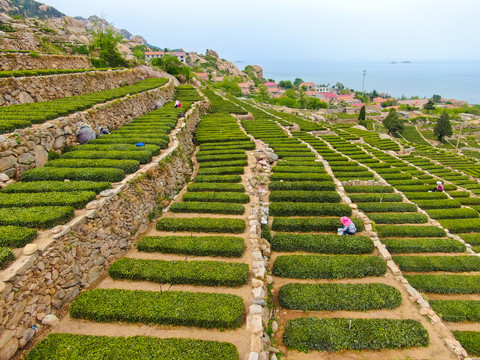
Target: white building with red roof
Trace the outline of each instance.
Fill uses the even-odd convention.
[[[160,51],[146,51],[145,54],[145,61],[149,61],[155,58],[161,58],[165,55],[169,55],[176,56],[178,60],[179,60],[183,63],[187,62],[186,61],[186,53],[183,51],[174,51],[170,52]]]

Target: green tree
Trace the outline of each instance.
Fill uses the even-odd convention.
[[[239,78],[231,76],[225,76],[222,82],[219,83],[214,86],[217,88],[219,88],[226,92],[234,96],[240,97],[242,94],[241,89],[238,85],[238,84],[241,80],[241,78]]]
[[[99,57],[102,60],[109,66],[113,67],[122,66],[126,66],[126,61],[122,57],[120,53],[117,48],[117,45],[123,42],[123,36],[114,32],[113,30],[109,29],[103,29],[99,28],[93,32],[93,36],[90,47],[90,51],[98,51]]]
[[[281,88],[286,89],[292,89],[293,87],[293,85],[291,81],[289,80],[280,80],[278,84]]]
[[[258,89],[258,95],[260,99],[264,102],[268,102],[268,101],[270,98],[270,94],[267,87],[264,85],[259,85],[257,89]]]
[[[388,115],[387,116],[383,121],[382,123],[388,131],[388,134],[393,133],[400,131],[402,131],[404,127],[404,125],[403,121],[399,118],[395,108],[391,108]]]
[[[366,121],[366,107],[365,105],[361,107],[358,119],[360,123]]]
[[[334,87],[339,91],[343,90],[345,87],[342,83],[339,82],[338,81]]]
[[[432,96],[432,100],[436,103],[440,103],[441,101],[441,96],[437,94],[435,94]]]
[[[433,100],[431,99],[430,98],[426,104],[425,104],[423,108],[427,111],[427,114],[429,114],[429,111],[434,110],[435,110],[435,105]]]
[[[304,80],[300,78],[296,78],[293,83],[293,84],[297,89],[300,85],[300,84],[304,82]]]
[[[166,54],[162,58],[158,58],[152,59],[151,63],[153,66],[157,66],[168,73],[175,76],[183,75],[187,81],[192,77],[192,72],[191,68],[181,62],[177,57],[172,55]]]
[[[291,89],[287,89],[284,94],[284,96],[289,97],[287,98],[295,99],[297,98],[297,94],[295,90]]]
[[[441,115],[434,128],[433,132],[435,136],[437,136],[438,140],[441,142],[444,136],[451,136],[453,133],[448,113],[445,110]]]

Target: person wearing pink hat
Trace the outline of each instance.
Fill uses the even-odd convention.
[[[344,235],[354,235],[357,231],[356,227],[352,220],[350,218],[346,217],[341,217],[340,220],[342,222],[343,226],[342,230]]]

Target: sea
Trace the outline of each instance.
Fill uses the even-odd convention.
[[[303,61],[267,61],[260,63],[264,71],[264,77],[273,79],[277,82],[281,80],[292,80],[300,78],[307,82],[313,82],[317,84],[334,85],[338,82],[342,83],[345,87],[362,90],[362,85],[367,92],[375,90],[379,93],[387,93],[397,98],[403,95],[407,97],[416,96],[429,98],[436,94],[440,95],[444,98],[467,101],[471,104],[480,104],[480,61],[402,61],[397,62],[383,61],[313,61],[309,62]]]

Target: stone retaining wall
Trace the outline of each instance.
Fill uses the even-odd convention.
[[[17,70],[51,69],[80,69],[91,68],[92,65],[88,57],[77,55],[78,56],[70,55],[47,55],[45,54],[34,56],[28,53],[0,53],[0,71]]]
[[[21,173],[32,168],[44,166],[48,158],[48,151],[53,150],[60,152],[67,146],[76,144],[76,132],[81,123],[87,123],[95,130],[101,125],[112,130],[118,128],[136,117],[141,116],[154,109],[156,102],[160,101],[164,102],[173,98],[175,88],[171,79],[167,84],[159,88],[118,99],[96,106],[88,110],[72,114],[66,117],[55,119],[42,124],[36,124],[29,128],[21,129],[13,133],[0,135],[0,186],[7,184],[10,178],[18,178]]]
[[[75,96],[112,89],[126,85],[131,85],[143,79],[144,73],[140,70],[133,70],[103,71],[43,76],[36,76],[17,78],[6,78],[0,79],[0,106],[47,101],[71,96]]]
[[[107,273],[109,266],[117,259],[123,257],[132,244],[147,228],[149,216],[155,209],[157,198],[170,198],[183,187],[192,171],[191,160],[194,149],[192,139],[194,130],[204,109],[198,102],[187,115],[186,123],[180,130],[173,130],[177,139],[171,147],[151,163],[143,167],[136,173],[129,176],[113,189],[102,192],[103,197],[88,204],[87,209],[77,212],[78,216],[65,225],[51,231],[42,231],[34,244],[27,245],[23,250],[23,255],[9,268],[0,273],[0,359],[9,359],[47,325],[55,323],[67,306],[80,292],[84,288],[94,283]]]

